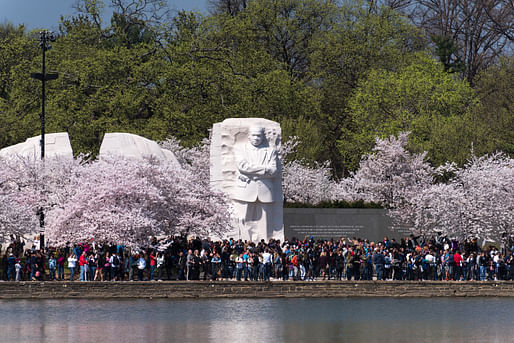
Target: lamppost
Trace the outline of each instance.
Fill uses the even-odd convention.
[[[44,30],[39,32],[40,47],[42,48],[42,73],[31,73],[31,77],[42,81],[42,108],[40,116],[41,126],[41,137],[40,142],[41,160],[44,160],[45,154],[45,82],[50,80],[54,80],[58,78],[58,73],[46,73],[45,58],[45,54],[47,50],[51,49],[50,42],[55,42],[55,38],[54,33],[46,30]],[[37,213],[39,217],[40,225],[40,249],[44,248],[44,211],[41,206]]]

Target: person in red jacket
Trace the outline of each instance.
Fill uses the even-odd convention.
[[[453,256],[454,258],[454,273],[453,278],[455,281],[459,281],[461,277],[462,273],[463,258],[462,257],[460,253],[461,252],[457,250]]]
[[[150,260],[150,281],[154,280],[153,279],[154,274],[157,262],[156,261],[157,259],[155,251],[152,251],[150,254],[149,258]]]
[[[80,281],[87,281],[88,266],[88,262],[87,258],[86,253],[87,252],[83,251],[79,259],[80,271]]]

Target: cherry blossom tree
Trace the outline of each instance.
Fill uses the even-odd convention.
[[[514,226],[514,163],[512,159],[500,153],[489,156],[477,157],[473,156],[468,163],[460,169],[452,162],[435,169],[425,161],[425,154],[411,154],[406,149],[408,133],[401,133],[397,138],[377,139],[373,154],[364,157],[357,172],[344,182],[353,187],[354,193],[353,197],[369,201],[380,202],[388,208],[388,213],[396,224],[411,228],[415,232],[425,235],[441,234],[458,238],[477,237],[489,239],[498,239],[503,235],[512,235]],[[443,180],[436,183],[436,179]]]
[[[67,185],[70,175],[79,164],[81,159],[59,158],[48,159],[44,161],[16,156],[0,159],[0,236],[6,237],[12,234],[19,235],[32,234],[39,231],[39,218],[38,214],[41,209],[45,214],[59,202],[64,202],[67,198],[65,194],[68,189]]]
[[[155,224],[149,215],[149,205],[157,203],[160,199],[156,189],[150,186],[146,179],[142,177],[136,165],[122,159],[109,162],[99,161],[86,164],[76,173],[70,181],[70,185],[73,190],[68,201],[53,209],[48,215],[50,223],[47,232],[48,239],[58,245],[69,243],[80,243],[92,241],[101,242],[118,242],[125,244],[140,242]]]
[[[396,137],[392,136],[387,139],[376,138],[376,144],[371,154],[363,157],[359,168],[346,183],[351,186],[354,199],[360,199],[380,203],[389,208],[396,208],[404,206],[410,198],[433,183],[433,176],[434,170],[426,160],[426,152],[421,154],[411,154],[406,148],[409,132],[403,132]]]
[[[162,148],[172,151],[181,165],[181,167],[189,171],[197,176],[197,181],[205,185],[208,185],[210,181],[210,146],[211,142],[209,138],[206,138],[197,145],[192,147],[183,147],[175,137],[171,137],[160,143]]]
[[[439,168],[438,172],[449,172],[453,175],[448,182],[435,184],[411,198],[411,206],[409,211],[398,211],[397,215],[403,220],[411,223],[413,228],[419,232],[429,234],[439,232],[445,235],[462,238],[469,237],[477,237],[497,240],[503,235],[514,235],[514,160],[500,153],[488,156],[477,157],[473,156],[465,166],[460,168],[451,165]]]
[[[145,164],[145,173],[154,187],[158,188],[164,199],[160,204],[160,211],[157,218],[170,218],[174,216],[177,222],[176,227],[172,229],[172,233],[182,232],[204,236],[214,236],[221,237],[224,232],[231,229],[228,201],[224,193],[210,190],[208,173],[200,171],[200,166],[194,164],[201,160],[196,160],[190,165],[179,169],[171,164],[154,162]],[[204,152],[198,151],[199,157],[208,156]]]
[[[0,195],[0,241],[5,241],[10,235],[21,236],[30,232],[29,229],[33,232],[37,224],[36,212],[29,206],[22,202],[13,194],[6,194],[3,189]]]
[[[328,161],[321,163],[315,162],[311,164],[302,161],[291,159],[295,154],[296,149],[300,142],[296,137],[290,137],[287,141],[283,143],[280,153],[283,163],[282,169],[283,171],[283,178],[282,185],[285,202],[302,203],[315,205],[323,201],[328,201],[337,200],[337,196],[339,195],[337,182],[332,177],[332,170]]]
[[[209,185],[209,140],[196,147],[184,148],[173,138],[161,144],[175,153],[182,167],[154,159],[136,160],[113,157],[91,162],[82,156],[74,159],[48,159],[44,161],[17,158],[0,160],[0,238],[6,238],[11,234],[22,235],[37,232],[39,228],[38,210],[42,208],[46,216],[46,236],[53,244],[80,243],[93,240],[97,242],[115,242],[134,247],[147,244],[150,236],[184,233],[202,236],[222,236],[230,227],[229,206],[224,194],[211,191]],[[514,160],[500,153],[489,156],[473,157],[462,168],[450,163],[435,169],[425,160],[425,154],[413,154],[407,151],[408,133],[402,133],[397,137],[377,139],[373,153],[363,157],[358,170],[348,178],[335,181],[328,163],[312,164],[290,159],[299,141],[293,138],[282,145],[284,195],[287,201],[315,204],[324,201],[339,200],[381,202],[395,222],[425,236],[440,233],[453,237],[466,237],[473,236],[492,239],[514,234]]]
[[[76,243],[93,240],[97,242],[115,242],[134,247],[147,244],[150,236],[154,236],[185,233],[207,236],[219,236],[226,230],[231,228],[224,196],[210,191],[198,180],[199,176],[164,161],[126,159],[115,157],[87,163],[71,182],[74,193],[64,205],[54,209],[49,215],[50,223],[47,237],[57,244]]]
[[[462,233],[461,222],[459,217],[462,213],[464,202],[463,194],[451,184],[440,183],[431,186],[410,198],[408,203],[404,206],[390,209],[389,213],[393,218],[396,223],[401,223],[409,228],[414,232],[426,236],[434,235],[438,233],[444,236],[455,237],[468,236]]]
[[[481,236],[485,236],[489,235],[498,237],[499,234],[505,233],[514,234],[514,160],[501,153],[497,153],[489,156],[476,157],[472,156],[471,160],[463,168],[456,170],[456,176],[452,181],[456,186],[461,188],[466,200],[472,205],[466,213],[465,220],[466,227],[476,234]]]
[[[30,227],[34,228],[36,224],[35,212],[31,214],[31,207],[27,205],[24,201],[17,196],[20,185],[18,185],[18,179],[15,172],[16,169],[12,170],[10,161],[5,159],[0,159],[0,240],[6,240],[11,234],[20,235],[24,233],[24,227]]]
[[[328,163],[320,164],[315,163],[312,167],[296,160],[284,163],[283,174],[283,189],[284,197],[286,202],[291,202],[311,204],[315,205],[323,201],[337,200],[334,197],[334,191],[337,185],[331,176],[331,169]]]

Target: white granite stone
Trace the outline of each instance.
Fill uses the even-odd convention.
[[[178,161],[173,152],[161,148],[157,142],[134,134],[126,133],[105,133],[100,149],[99,158],[105,157],[109,155],[122,156],[130,158],[141,159],[145,157],[153,156],[155,158],[168,161],[180,166]]]
[[[260,118],[230,118],[214,125],[212,130],[210,155],[211,187],[224,192],[232,199],[231,210],[236,229],[232,232],[227,233],[227,237],[240,238],[244,240],[259,241],[263,239],[268,240],[272,238],[284,240],[283,223],[283,212],[282,175],[281,163],[278,153],[281,142],[281,129],[278,123]]]
[[[64,157],[71,158],[73,157],[73,153],[69,138],[68,133],[64,132],[54,133],[45,134],[45,158]],[[41,136],[35,136],[27,139],[25,142],[10,146],[0,150],[0,157],[6,157],[19,156],[25,158],[30,158],[39,159],[41,154],[41,146],[40,144]]]

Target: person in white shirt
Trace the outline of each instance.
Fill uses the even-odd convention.
[[[159,281],[162,281],[162,275],[164,263],[164,254],[160,253],[159,253],[156,260],[157,275],[158,275],[157,277]]]
[[[16,281],[20,281],[21,279],[21,272],[23,267],[22,266],[20,261],[17,261],[15,265],[15,269],[16,275],[15,279]]]
[[[137,262],[138,274],[138,279],[139,281],[143,281],[144,273],[144,271],[146,267],[146,262],[143,255],[141,254]]]
[[[236,261],[236,277],[237,281],[241,281],[242,273],[244,268],[244,264],[243,253],[242,253],[236,258],[235,263]]]
[[[77,258],[75,254],[73,253],[68,257],[67,262],[68,260],[68,267],[70,271],[70,281],[73,281],[77,260]]]
[[[272,256],[268,249],[266,249],[264,253],[262,255],[262,261],[264,265],[264,281],[268,281],[270,280],[271,268],[271,260]]]

